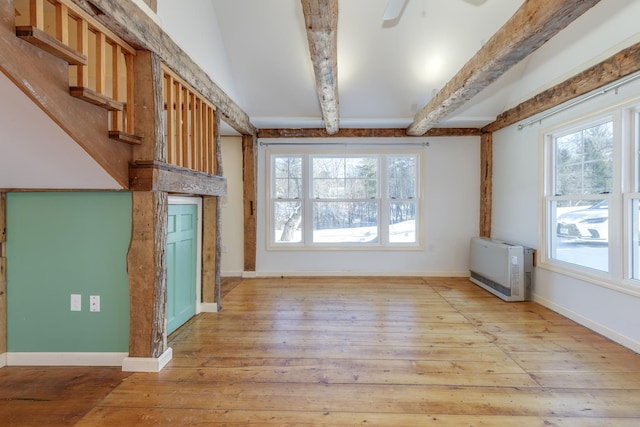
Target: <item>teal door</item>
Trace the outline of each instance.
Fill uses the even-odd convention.
[[[185,204],[169,205],[169,216],[167,246],[167,303],[166,307],[167,327],[167,335],[174,331],[196,314],[196,276],[197,254],[197,205]]]

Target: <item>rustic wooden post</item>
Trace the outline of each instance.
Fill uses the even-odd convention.
[[[216,221],[215,266],[215,300],[220,308],[221,296],[221,279],[220,268],[221,264],[222,242],[222,197],[216,196],[216,203],[215,217]],[[221,139],[219,131],[220,127],[220,115],[216,112],[214,119],[214,127],[215,131],[214,135],[215,145],[215,157],[214,174],[218,176],[224,176],[223,168],[221,144]]]
[[[202,224],[202,303],[202,311],[218,311],[220,308],[220,255],[221,247],[220,222],[221,210],[219,205],[220,197],[216,196],[204,196],[202,212],[203,217]],[[214,147],[210,147],[214,153],[213,157],[214,163],[212,167],[213,174],[220,176],[222,175],[222,168],[219,129],[220,121],[219,114],[214,110],[210,136]]]
[[[256,180],[255,176],[256,170],[256,155],[257,141],[255,135],[242,135],[243,165],[243,181],[244,227],[244,271],[256,271],[256,217],[255,213],[256,209]]]
[[[482,237],[491,237],[492,196],[492,163],[493,141],[493,133],[483,133],[481,137],[481,144],[480,167],[481,171],[480,200],[480,214],[479,235]]]
[[[166,328],[165,324],[166,310],[166,246],[168,215],[168,195],[166,191],[133,191],[132,200],[133,204],[132,237],[127,259],[130,290],[130,324],[129,357],[123,364],[124,370],[159,370],[171,357],[166,345]],[[140,51],[134,60],[135,96],[136,134],[142,136],[142,144],[134,147],[133,158],[134,162],[164,162],[166,158],[166,145],[164,129],[161,62],[158,56],[153,52]],[[159,364],[153,359],[161,359]]]
[[[7,307],[6,276],[6,257],[5,253],[6,231],[6,193],[0,191],[0,355],[7,353]],[[4,362],[0,360],[0,367],[4,366]]]
[[[217,197],[211,196],[204,196],[203,199],[202,213],[203,217],[202,222],[202,300],[202,311],[215,311],[219,310],[219,300],[217,299],[216,284],[218,267],[216,261],[218,236],[217,229]],[[209,310],[208,307],[214,307]]]

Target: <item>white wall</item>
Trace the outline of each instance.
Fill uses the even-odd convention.
[[[543,178],[542,161],[543,134],[557,126],[598,113],[617,105],[636,99],[640,102],[640,80],[619,89],[617,94],[613,91],[556,115],[530,127],[519,130],[515,125],[494,134],[494,174],[492,228],[492,237],[524,244],[545,251],[542,247],[542,182]],[[540,265],[535,269],[534,300],[640,353],[640,318],[637,314],[640,310],[640,287],[636,293],[615,289],[616,282],[600,283],[560,272],[551,265]]]
[[[221,243],[222,247],[221,264],[221,276],[226,277],[242,276],[244,264],[244,232],[243,199],[242,137],[221,137],[221,143],[223,175],[227,180],[227,196],[222,197],[222,222]]]
[[[163,28],[171,37],[211,78],[228,96],[242,107],[242,102],[236,89],[222,35],[219,29],[216,13],[211,0],[157,0],[157,14],[160,19]]]
[[[256,266],[258,276],[283,275],[395,275],[420,276],[468,276],[468,255],[470,238],[478,234],[479,214],[479,160],[480,150],[479,137],[442,137],[425,139],[431,143],[424,150],[426,166],[422,178],[426,198],[423,219],[425,243],[423,250],[398,251],[372,250],[353,251],[342,250],[267,250],[265,212],[268,204],[266,180],[258,178],[257,243]],[[264,176],[266,164],[265,147],[260,146],[258,160],[258,177]],[[306,139],[303,143],[313,143],[314,139]]]
[[[604,110],[640,95],[640,81],[620,88],[617,94],[613,92],[593,99],[521,130],[515,125],[494,134],[492,237],[524,244],[543,251],[541,238],[543,181],[542,160],[542,135],[554,127]],[[509,90],[512,105],[527,99],[536,93],[557,83],[639,41],[636,17],[640,15],[640,3],[636,0],[608,0],[601,2],[529,57],[523,75]],[[564,274],[552,266],[542,264],[535,269],[534,300],[639,352],[640,346],[640,289],[636,293],[616,289],[616,283],[598,283],[585,277]]]

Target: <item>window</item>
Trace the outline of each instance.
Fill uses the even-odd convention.
[[[553,196],[549,198],[555,221],[551,243],[551,255],[555,259],[608,272],[609,220],[609,198],[612,188],[613,143],[612,120],[607,121],[559,135],[553,135]]]
[[[338,153],[311,152],[269,152],[270,166],[270,245],[281,248],[302,246],[317,247],[355,246],[360,247],[397,247],[418,246],[418,222],[419,198],[418,177],[420,156],[418,152],[369,153],[365,154],[349,151]]]
[[[640,285],[640,172],[640,134],[639,129],[640,113],[636,110],[622,109],[613,112],[608,116],[573,127],[561,129],[546,135],[546,154],[545,168],[547,176],[545,190],[547,260],[556,267],[580,274],[636,287]]]

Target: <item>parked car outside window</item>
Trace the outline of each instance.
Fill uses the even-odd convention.
[[[557,236],[578,241],[583,241],[608,242],[608,200],[604,199],[585,209],[576,210],[562,214],[557,219]]]

